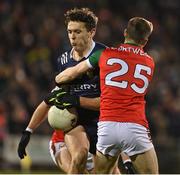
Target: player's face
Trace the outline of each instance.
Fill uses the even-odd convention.
[[[68,23],[67,30],[69,39],[72,46],[76,51],[82,51],[86,49],[91,42],[92,39],[94,35],[94,32],[92,31],[87,31],[87,30],[84,23],[82,22],[77,22],[71,21]]]

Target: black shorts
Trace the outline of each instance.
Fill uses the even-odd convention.
[[[97,135],[97,124],[99,116],[99,112],[98,111],[94,111],[81,108],[78,109],[78,114],[79,118],[78,119],[78,123],[76,124],[83,126],[87,134],[90,144],[90,148],[89,152],[93,154],[97,153],[96,152]]]
[[[86,132],[90,143],[90,147],[89,152],[93,154],[96,154],[96,150],[97,136],[97,123],[94,125],[89,125],[91,126],[87,125],[82,125],[84,128]]]
[[[92,121],[92,122],[87,123],[89,124],[85,123],[78,122],[77,125],[79,125],[83,126],[85,130],[89,140],[90,146],[89,152],[93,154],[96,154],[96,150],[97,136],[97,122]]]

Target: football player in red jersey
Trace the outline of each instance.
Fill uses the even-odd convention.
[[[108,48],[100,50],[96,52],[86,60],[75,66],[64,71],[56,76],[56,82],[62,84],[70,81],[90,69],[99,66],[100,70],[100,84],[101,88],[100,111],[100,116],[98,126],[98,135],[97,150],[95,164],[95,173],[111,173],[120,152],[123,152],[130,156],[137,173],[150,174],[158,174],[158,163],[156,153],[150,137],[149,136],[149,128],[145,113],[145,94],[146,96],[148,86],[152,78],[154,70],[154,61],[148,54],[144,52],[143,48],[146,44],[150,35],[151,35],[153,28],[152,23],[145,19],[140,17],[135,17],[129,20],[127,27],[124,32],[125,40],[123,44],[116,48]]]

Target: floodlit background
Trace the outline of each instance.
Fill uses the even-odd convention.
[[[179,34],[180,28],[180,0],[87,0],[1,0],[0,3],[0,173],[11,172],[35,172],[34,171],[58,172],[52,161],[48,152],[48,141],[51,135],[52,131],[47,121],[36,130],[32,137],[28,150],[30,157],[20,164],[16,151],[18,142],[20,138],[22,130],[26,128],[28,122],[36,106],[40,103],[44,96],[54,85],[53,81],[57,70],[56,61],[58,55],[69,48],[69,44],[64,23],[64,12],[69,9],[75,7],[89,7],[96,13],[99,18],[99,22],[96,35],[95,40],[111,46],[116,46],[118,43],[123,42],[123,31],[129,19],[135,16],[141,16],[146,18],[153,22],[154,26],[154,31],[146,48],[150,55],[154,56],[156,67],[155,75],[147,97],[147,114],[150,125],[153,140],[158,154],[160,169],[160,173],[180,173],[180,70],[180,38]]]

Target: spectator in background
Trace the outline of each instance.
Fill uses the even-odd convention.
[[[4,154],[3,156],[3,150],[4,142],[7,136],[7,125],[6,116],[7,118],[6,114],[6,110],[5,107],[1,101],[0,102],[0,163],[1,161],[0,166],[3,164],[4,160],[3,159]]]

